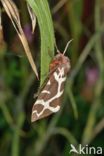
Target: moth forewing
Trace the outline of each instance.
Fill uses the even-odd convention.
[[[46,84],[41,91],[34,105],[33,104],[31,120],[32,122],[40,119],[50,115],[51,114],[56,112],[59,111],[61,102],[61,98],[64,91],[64,86],[67,76],[67,75],[70,70],[70,63],[69,58],[65,56],[61,53],[60,53],[55,56],[50,65],[50,71],[49,78]]]

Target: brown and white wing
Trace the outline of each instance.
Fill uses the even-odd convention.
[[[58,67],[56,71],[53,72],[50,76],[48,81],[43,89],[40,93],[34,105],[33,106],[32,110],[31,121],[33,122],[40,119],[50,115],[51,114],[56,112],[59,111],[60,107],[61,99],[62,93],[63,95],[65,81],[66,79],[66,75],[64,73],[64,68],[62,68]]]

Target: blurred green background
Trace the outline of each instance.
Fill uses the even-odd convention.
[[[54,29],[55,37],[57,45],[60,51],[63,51],[67,41],[73,38],[73,41],[70,45],[65,55],[71,59],[71,71],[67,79],[61,110],[57,113],[34,123],[31,123],[31,111],[34,101],[35,103],[34,95],[38,90],[40,81],[37,80],[28,61],[21,43],[17,35],[9,18],[8,18],[3,9],[2,17],[3,35],[0,29],[0,156],[43,156],[41,155],[50,156],[73,156],[77,154],[70,153],[70,145],[73,144],[78,148],[79,144],[92,146],[96,147],[102,147],[104,151],[104,76],[104,6],[104,0],[48,0],[49,7],[52,17],[52,22]],[[22,26],[28,41],[35,62],[40,73],[42,66],[40,66],[40,60],[44,57],[48,56],[44,54],[41,59],[42,51],[40,54],[40,47],[43,42],[40,38],[42,31],[40,32],[38,22],[34,34],[31,34],[31,23],[25,2],[22,0],[14,0],[19,9]],[[44,18],[43,20],[43,25],[45,28]],[[40,12],[40,18],[42,16]],[[47,38],[47,34],[44,34]],[[46,12],[46,17],[48,13]]]

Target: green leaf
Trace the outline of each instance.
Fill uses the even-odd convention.
[[[39,84],[42,84],[47,75],[47,74],[49,70],[49,64],[51,60],[54,55],[54,45],[55,41],[53,25],[50,11],[49,6],[47,0],[27,0],[28,3],[33,10],[33,11],[35,14],[37,18],[39,24],[41,39],[41,83]]]

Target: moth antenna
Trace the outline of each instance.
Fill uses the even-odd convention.
[[[73,40],[72,38],[70,41],[68,41],[64,50],[63,55],[65,54],[67,50],[69,45]]]
[[[57,53],[61,53],[60,52],[57,46],[56,42],[55,41],[55,45]]]

